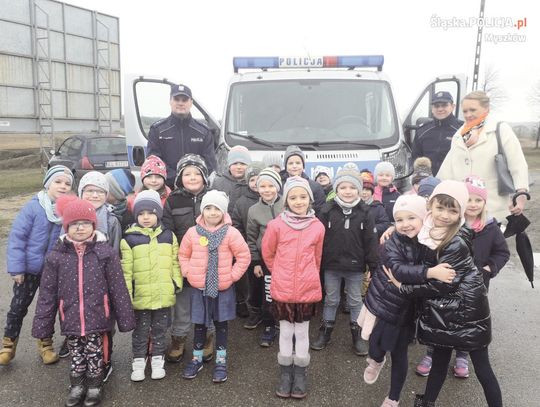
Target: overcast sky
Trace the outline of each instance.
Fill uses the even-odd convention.
[[[267,56],[384,54],[385,60],[384,71],[390,76],[399,110],[403,117],[426,83],[437,75],[462,72],[469,76],[469,90],[472,82],[477,26],[472,19],[479,16],[480,0],[414,1],[410,2],[345,0],[318,2],[310,0],[276,0],[272,1],[242,0],[213,1],[203,0],[160,0],[127,2],[118,0],[68,0],[67,3],[120,17],[121,73],[158,74],[189,85],[198,99],[207,107],[216,118],[221,118],[227,84],[232,72],[232,56]],[[481,74],[488,66],[497,71],[500,85],[508,95],[508,102],[497,112],[507,121],[535,120],[540,117],[540,105],[535,112],[528,100],[532,87],[540,82],[540,6],[536,2],[525,0],[502,1],[486,0],[484,37],[481,60]],[[466,21],[471,27],[448,27],[449,24],[463,25]],[[518,20],[526,23],[526,27],[517,28]]]

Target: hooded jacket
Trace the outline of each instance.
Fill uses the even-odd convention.
[[[241,196],[236,203],[232,212],[231,216],[232,224],[235,228],[239,230],[243,237],[246,239],[246,235],[248,216],[249,209],[259,201],[259,194],[249,188],[245,195]]]
[[[385,209],[383,204],[379,201],[374,200],[368,205],[369,213],[373,216],[377,233],[377,237],[380,238],[385,231],[391,226],[391,222]]]
[[[248,213],[247,228],[246,232],[247,240],[253,263],[259,266],[262,260],[261,254],[262,252],[262,240],[268,224],[272,220],[276,218],[283,210],[283,198],[278,195],[274,203],[270,205],[261,199],[249,209]]]

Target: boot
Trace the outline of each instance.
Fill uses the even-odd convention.
[[[307,394],[307,367],[309,364],[310,359],[309,356],[305,358],[297,357],[295,354],[294,358],[293,375],[293,383],[291,391],[291,397],[294,398],[300,399],[304,398]]]
[[[2,343],[3,347],[0,350],[0,365],[4,366],[9,364],[11,360],[15,357],[18,340],[18,338],[13,339],[8,337],[4,337]]]
[[[356,322],[351,322],[350,325],[352,340],[353,350],[356,355],[360,356],[364,356],[368,355],[368,342],[362,339],[360,334],[361,332],[360,328]]]
[[[86,379],[88,387],[85,400],[84,401],[84,407],[90,407],[95,406],[100,404],[103,396],[103,375],[101,374],[95,377],[87,377]]]
[[[181,336],[183,337],[173,335],[171,340],[171,344],[170,344],[165,357],[167,362],[176,363],[180,362],[182,358],[184,353],[186,340],[186,336]]]
[[[65,405],[67,407],[73,407],[79,405],[84,399],[86,394],[85,381],[85,373],[79,374],[73,374],[73,372],[70,376],[70,384],[69,393]]]
[[[42,339],[38,339],[38,348],[39,352],[44,364],[47,365],[56,363],[59,359],[58,354],[54,351],[52,338],[44,338]]]
[[[166,376],[166,372],[164,368],[164,356],[162,355],[155,355],[157,356],[152,356],[151,361],[151,378],[154,380],[158,380],[163,378]]]
[[[417,394],[414,401],[414,407],[435,407],[435,402],[429,402],[424,400],[424,395],[421,395]]]
[[[207,335],[203,350],[203,362],[208,362],[212,360],[213,359],[213,355],[215,344],[215,337],[213,332],[208,332]]]
[[[134,358],[132,362],[132,366],[131,381],[137,382],[142,381],[145,379],[146,358]]]
[[[316,350],[321,350],[325,348],[329,344],[331,337],[332,332],[334,328],[335,321],[326,321],[324,319],[319,330],[319,335],[317,339],[310,345],[311,349]]]
[[[250,330],[255,329],[262,321],[261,313],[261,309],[257,307],[249,307],[249,316],[247,320],[244,324],[243,327]]]
[[[291,396],[291,392],[293,380],[293,357],[285,357],[278,353],[278,362],[280,366],[280,381],[276,389],[276,396],[284,398],[288,398]]]

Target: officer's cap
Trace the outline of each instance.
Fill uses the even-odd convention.
[[[454,103],[452,95],[448,92],[444,91],[439,91],[441,92],[436,92],[433,96],[431,104],[438,103]]]
[[[170,96],[171,98],[180,95],[186,96],[190,98],[191,100],[192,96],[192,93],[190,89],[190,88],[185,85],[180,84],[178,85],[171,85],[171,89]]]

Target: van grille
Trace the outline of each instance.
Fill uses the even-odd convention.
[[[315,153],[315,160],[331,160],[335,159],[346,160],[354,160],[359,159],[359,154],[356,152],[339,152],[335,153]],[[310,153],[305,153],[306,155],[306,160],[310,160],[312,154]]]

